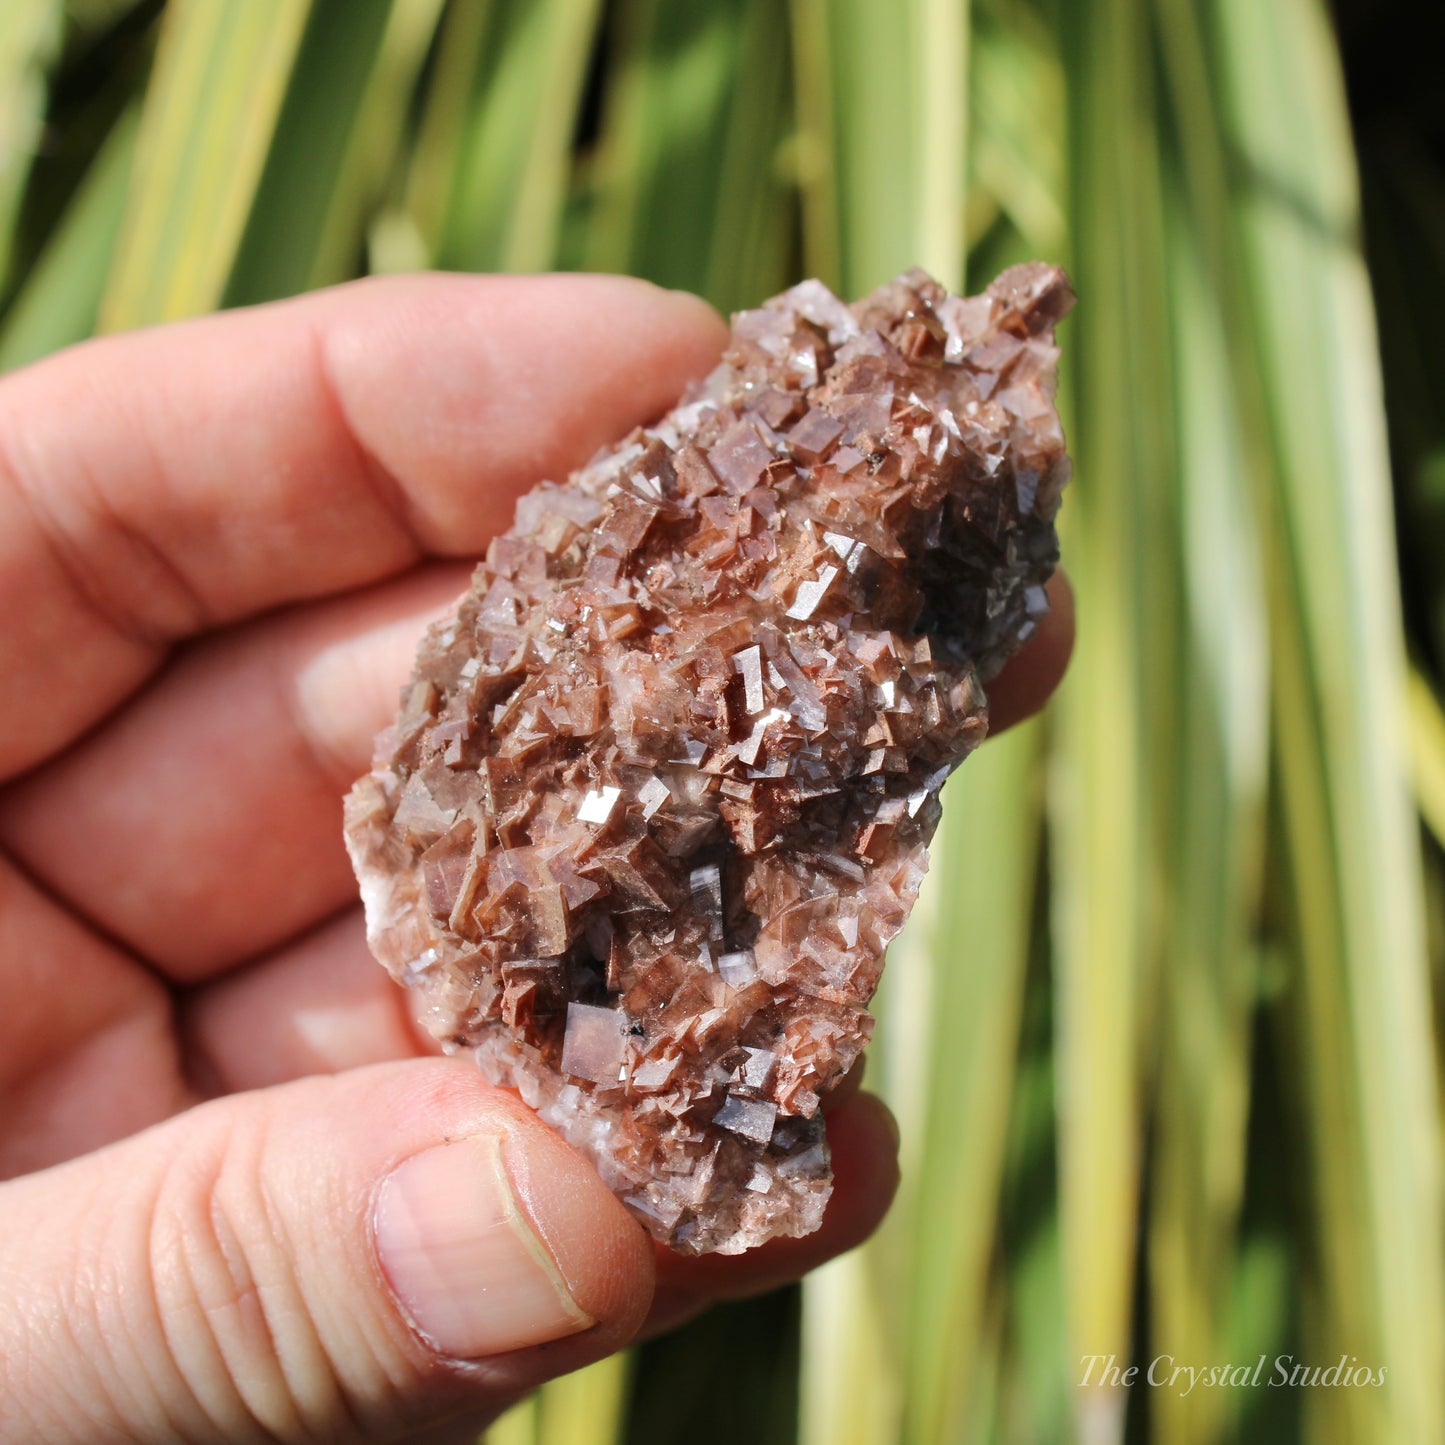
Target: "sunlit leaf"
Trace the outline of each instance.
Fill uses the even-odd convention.
[[[432,262],[450,268],[511,271],[545,269],[555,264],[561,218],[572,164],[571,141],[600,10],[598,0],[540,0],[525,6],[476,3],[454,7],[444,31],[435,90],[421,132],[410,200],[411,216]]]
[[[8,0],[0,10],[0,295],[8,288],[18,207],[43,125],[46,96],[46,66],[58,49],[62,11],[60,0]]]
[[[246,304],[288,295],[353,274],[363,256],[364,220],[368,207],[378,199],[404,134],[405,110],[441,10],[441,0],[316,0],[296,62],[265,170],[256,192],[250,219],[226,289],[226,304]]]
[[[1407,711],[1416,795],[1422,815],[1438,843],[1445,848],[1445,714],[1438,699],[1421,673],[1412,669],[1408,681]]]
[[[112,331],[213,310],[220,303],[256,193],[312,0],[172,0],[165,14],[154,75],[148,88],[118,253],[101,308],[101,326]]]
[[[1052,938],[1056,980],[1061,1260],[1065,1294],[1067,1371],[1089,1356],[1127,1358],[1134,1329],[1134,1279],[1145,1103],[1151,1088],[1153,1010],[1164,893],[1168,815],[1177,774],[1177,577],[1168,546],[1175,504],[1167,484],[1174,464],[1158,100],[1146,12],[1133,0],[1114,0],[1095,15],[1074,14],[1064,32],[1063,60],[1070,87],[1070,271],[1081,301],[1064,344],[1066,411],[1077,472],[1062,527],[1064,557],[1081,599],[1075,657],[1058,699],[1058,732],[1049,791],[1053,840]],[[1122,1390],[1096,1377],[1071,1397],[1079,1435],[1098,1443],[1121,1438],[1126,1402]]]
[[[805,211],[804,251],[807,268],[851,295],[861,294],[910,266],[921,265],[947,284],[958,285],[962,277],[968,57],[968,6],[965,0],[912,0],[887,6],[860,0],[795,0],[791,4],[801,128],[800,142]],[[890,104],[868,104],[869,97],[889,94]]]
[[[20,366],[92,334],[119,233],[127,195],[139,116],[133,108],[114,127],[7,314],[0,330],[0,371]]]
[[[1342,1351],[1390,1367],[1384,1388],[1353,1392],[1339,1406],[1306,1400],[1312,1439],[1445,1439],[1445,1403],[1434,1386],[1445,1350],[1445,1262],[1441,1261],[1439,1136],[1417,833],[1408,791],[1403,646],[1375,327],[1358,233],[1354,169],[1340,80],[1325,15],[1311,0],[1281,0],[1267,7],[1227,0],[1219,6],[1218,54],[1236,202],[1270,443],[1270,557],[1278,765],[1299,972],[1289,1015],[1297,1088],[1312,1160],[1310,1199],[1320,1267],[1307,1341],[1324,1358]]]

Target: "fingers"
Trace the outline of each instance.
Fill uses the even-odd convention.
[[[685,1257],[658,1246],[658,1285],[645,1333],[652,1334],[673,1326],[713,1302],[761,1293],[801,1278],[808,1271],[863,1242],[881,1224],[898,1186],[898,1130],[888,1107],[876,1095],[857,1093],[828,1112],[827,1132],[836,1182],[820,1230],[798,1239],[779,1239],[738,1256]]]
[[[29,766],[84,729],[142,681],[174,639],[280,604],[364,585],[406,567],[421,554],[474,555],[509,521],[514,496],[543,475],[561,476],[604,442],[665,410],[688,379],[710,367],[726,337],[721,320],[699,301],[622,278],[420,276],[363,282],[280,304],[92,343],[0,380],[0,613],[9,620],[0,635],[0,777]]]
[[[0,810],[0,841],[57,896],[178,981],[193,981],[278,944],[326,918],[357,896],[341,838],[341,796],[369,761],[374,733],[390,721],[424,626],[466,585],[466,566],[437,564],[363,592],[242,626],[180,658],[115,721],[6,791]]]
[[[189,1072],[208,1094],[263,1088],[302,1077],[435,1052],[435,1045],[425,1047],[407,1008],[418,995],[399,987],[369,953],[361,910],[357,906],[265,960],[196,989],[180,1006]]]
[[[1051,607],[1040,621],[1038,629],[986,688],[990,707],[990,734],[996,734],[1038,712],[1061,681],[1072,650],[1074,638],[1074,597],[1067,575],[1059,568],[1046,584]]]
[[[467,1063],[428,1060],[389,1065],[216,1101],[94,1156],[0,1187],[0,1393],[0,1440],[391,1438],[465,1412],[487,1413],[534,1384],[610,1353],[631,1337],[648,1307],[655,1268],[646,1237],[584,1161],[505,1092],[488,1088]]]
[[[170,1002],[166,989],[143,967],[80,925],[0,857],[0,1119],[0,1180],[37,1169],[106,1143],[166,1117],[189,1101],[170,1034]]]
[[[200,988],[186,1009],[188,1039],[204,1058],[215,1090],[263,1087],[318,1072],[402,1056],[417,1049],[417,1035],[404,1006],[410,994],[397,988],[368,955],[361,918],[348,913],[268,962]],[[823,1102],[837,1180],[821,1230],[805,1240],[779,1242],[741,1256],[689,1259],[657,1246],[659,1283],[644,1332],[649,1336],[674,1326],[719,1299],[735,1298],[775,1288],[862,1241],[880,1224],[897,1184],[897,1130],[885,1106],[873,1095],[859,1095],[867,1057],[862,1057]]]

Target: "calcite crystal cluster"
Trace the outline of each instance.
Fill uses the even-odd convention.
[[[519,502],[513,529],[493,541],[456,613],[427,633],[397,719],[348,801],[345,823],[375,952],[399,981],[424,992],[430,1026],[447,1047],[472,1051],[487,1078],[512,1088],[585,1154],[653,1235],[685,1253],[730,1252],[818,1227],[832,1184],[820,1103],[865,1046],[883,955],[916,899],[945,778],[986,733],[985,684],[1037,624],[1058,552],[1053,520],[1069,469],[1056,412],[1054,325],[1074,299],[1060,270],[1035,263],[1004,272],[982,296],[960,299],[913,270],[850,307],[813,281],[737,317],[724,361],[665,418],[609,447],[564,483],[544,482]]]

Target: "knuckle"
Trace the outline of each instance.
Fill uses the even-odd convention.
[[[242,1115],[218,1145],[172,1159],[158,1207],[152,1253],[171,1350],[187,1388],[217,1438],[309,1441],[393,1433],[423,1390],[419,1372],[426,1364],[412,1357],[406,1333],[372,1305],[378,1290],[365,1274],[367,1257],[338,1222],[352,1211],[320,1174],[296,1168],[275,1140],[263,1111]]]
[[[233,1157],[233,1141],[218,1146],[204,1139],[199,1149],[179,1149],[168,1162],[158,1188],[148,1243],[149,1267],[157,1314],[184,1398],[224,1438],[292,1434],[284,1427],[294,1424],[269,1313],[253,1260],[261,1249],[251,1221],[238,1216],[232,1199],[244,1160]]]
[[[269,1207],[262,1171],[265,1131],[242,1121],[219,1141],[206,1140],[198,1150],[179,1150],[169,1162],[157,1195],[150,1240],[150,1267],[163,1331],[184,1396],[218,1438],[306,1440],[319,1435],[322,1422],[336,1419],[333,1377],[322,1356],[296,1269],[274,1210]]]

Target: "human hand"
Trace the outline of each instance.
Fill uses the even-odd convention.
[[[406,997],[369,958],[340,833],[340,801],[391,714],[423,625],[465,586],[468,567],[536,478],[561,475],[632,425],[652,419],[717,358],[725,328],[696,300],[620,279],[425,277],[359,283],[301,300],[90,344],[0,381],[0,675],[0,1036],[0,1330],[0,1440],[395,1438],[454,1417],[471,1433],[521,1393],[720,1299],[774,1287],[862,1240],[882,1217],[896,1181],[894,1126],[876,1098],[842,1089],[828,1117],[838,1183],[822,1231],[732,1258],[683,1259],[654,1246],[581,1157],[464,1060],[437,1058],[409,1021]],[[1073,629],[1067,585],[1057,578],[1048,623],[990,690],[997,728],[1038,707],[1062,671]]]

